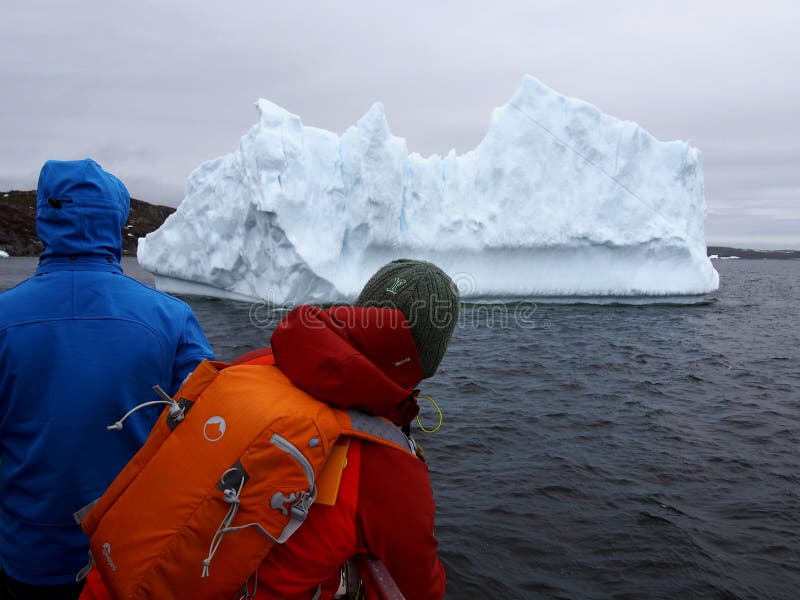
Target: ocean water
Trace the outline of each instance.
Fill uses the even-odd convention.
[[[442,408],[445,422],[436,434],[416,434],[426,452],[437,502],[437,535],[448,576],[448,598],[558,599],[744,598],[793,600],[800,597],[800,261],[717,260],[722,285],[707,304],[692,306],[623,306],[503,304],[466,306],[439,373],[421,386]],[[222,361],[267,343],[278,315],[261,306],[218,300],[188,298]],[[9,287],[34,271],[34,259],[0,259],[0,290]],[[125,270],[148,283],[153,280],[128,258]],[[422,417],[429,428],[437,422],[434,410],[424,405]]]

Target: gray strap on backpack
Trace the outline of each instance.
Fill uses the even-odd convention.
[[[352,409],[348,411],[351,422],[351,426],[354,431],[361,432],[387,441],[404,449],[408,449],[412,454],[416,454],[413,442],[407,437],[395,426],[389,422],[381,418],[373,416],[358,410]]]
[[[92,510],[99,500],[99,497],[82,508],[77,511],[73,513],[73,517],[77,524],[81,525],[83,521],[86,517]]]

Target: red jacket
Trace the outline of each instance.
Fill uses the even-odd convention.
[[[435,507],[426,465],[404,452],[353,438],[350,444],[335,506],[313,505],[304,524],[285,544],[273,548],[258,570],[258,599],[310,599],[322,585],[322,598],[331,598],[338,585],[339,568],[348,559],[363,552],[381,559],[407,600],[440,600],[445,594],[445,573],[437,555],[437,542],[433,534]],[[412,336],[399,310],[335,307],[328,310],[304,306],[293,310],[276,329],[271,341],[274,361],[297,387],[340,408],[358,408],[406,425],[419,411],[413,399],[413,387],[421,380],[421,371]],[[81,600],[106,600],[110,597],[95,570],[89,575]],[[273,362],[269,348],[243,356],[235,363]]]

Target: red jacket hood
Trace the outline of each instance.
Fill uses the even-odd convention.
[[[341,306],[325,310],[315,306],[299,306],[281,321],[272,336],[271,344],[276,364],[296,386],[317,398],[343,409],[355,408],[371,414],[385,417],[400,425],[408,424],[417,414],[419,409],[414,398],[414,387],[422,378],[422,371],[412,334],[401,311],[386,308]]]

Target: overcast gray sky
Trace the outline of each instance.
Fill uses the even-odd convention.
[[[255,99],[264,97],[299,115],[304,123],[340,133],[359,119],[374,101],[383,101],[393,134],[406,138],[409,149],[424,154],[471,150],[485,135],[492,109],[507,102],[527,72],[561,93],[593,103],[610,115],[637,122],[661,140],[686,139],[703,151],[708,208],[707,242],[800,249],[800,24],[800,3],[763,0],[753,4],[727,1],[495,1],[298,1],[234,0],[210,2],[82,0],[78,2],[27,0],[3,3],[0,52],[0,189],[34,189],[41,164],[48,158],[70,159],[91,156],[125,181],[134,197],[175,206],[182,198],[187,175],[202,162],[233,151],[248,128],[256,122]]]

